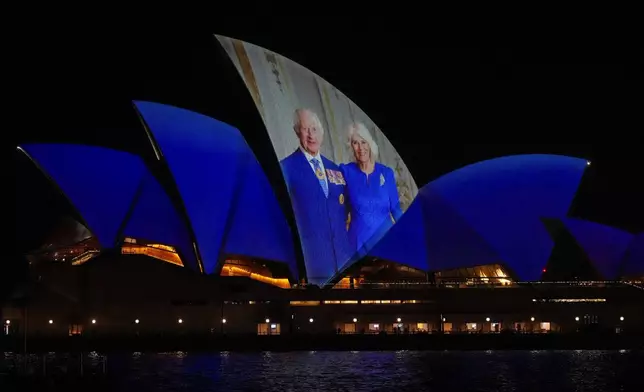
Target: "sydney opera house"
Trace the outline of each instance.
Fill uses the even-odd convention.
[[[245,129],[187,109],[149,101],[133,101],[132,110],[138,115],[152,153],[144,156],[96,145],[56,143],[31,143],[18,146],[24,165],[35,166],[72,205],[75,213],[65,217],[42,245],[27,255],[31,280],[27,302],[16,299],[1,310],[5,335],[27,330],[32,334],[57,336],[132,333],[209,333],[279,335],[294,333],[494,333],[508,330],[527,333],[567,332],[589,327],[619,331],[644,329],[644,233],[633,233],[569,216],[569,211],[591,162],[577,157],[541,154],[506,156],[467,165],[419,187],[389,140],[354,103],[317,75],[273,52],[242,41],[217,36],[222,61],[231,61],[238,72],[227,77],[242,79],[255,106],[246,109],[260,115],[271,142],[261,152],[247,144]],[[264,170],[279,161],[282,173]]]

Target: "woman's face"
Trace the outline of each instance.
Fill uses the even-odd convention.
[[[363,138],[356,134],[354,134],[351,140],[351,144],[354,154],[356,161],[362,163],[368,163],[371,159],[371,152],[370,147],[367,141]]]

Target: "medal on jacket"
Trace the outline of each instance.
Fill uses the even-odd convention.
[[[322,169],[318,167],[315,172],[316,175],[319,180],[321,180],[325,179],[325,177],[324,173]]]
[[[336,171],[335,174],[339,185],[346,185],[342,172],[338,171]]]
[[[380,177],[380,186],[382,187],[385,183],[385,178],[383,174],[381,174]]]
[[[344,196],[345,195],[341,194],[339,196],[339,204],[343,205],[344,203]]]
[[[336,178],[335,171],[327,169],[326,172],[326,176],[329,182],[333,184],[338,184],[338,182]]]

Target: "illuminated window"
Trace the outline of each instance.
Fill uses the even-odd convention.
[[[343,333],[352,334],[356,332],[356,327],[355,323],[345,323],[344,326]]]
[[[587,303],[602,302],[606,302],[606,299],[600,298],[575,298],[571,299],[550,299],[549,303],[550,302],[561,303]]]
[[[80,324],[71,324],[69,327],[69,336],[72,336],[81,335],[83,331],[83,326]]]
[[[72,265],[75,266],[81,265],[92,259],[100,254],[100,250],[89,250],[77,256],[72,258]]]
[[[480,284],[502,286],[508,286],[512,284],[511,278],[502,266],[498,264],[490,264],[492,265],[487,265],[465,268],[439,271],[435,273],[436,281],[443,284],[450,284],[465,283],[466,286],[471,286]]]
[[[344,289],[359,288],[361,283],[360,279],[353,278],[353,282],[352,283],[352,278],[348,277],[344,277],[346,278],[343,278],[337,283],[332,287],[335,289]]]
[[[271,324],[267,323],[261,323],[257,325],[257,334],[260,335],[279,335],[281,332],[281,327],[279,323],[275,323]]]
[[[269,270],[265,268],[261,268],[253,264],[243,265],[241,261],[231,260],[227,260],[221,271],[221,276],[232,276],[245,277],[268,284],[285,289],[291,288],[291,284],[287,278],[276,278],[272,277]]]
[[[320,301],[290,301],[290,305],[293,306],[316,306],[320,305]]]
[[[144,255],[179,266],[183,266],[183,263],[175,248],[170,246],[159,244],[137,244],[136,239],[130,238],[125,238],[124,243],[121,249],[121,254],[131,254]]]

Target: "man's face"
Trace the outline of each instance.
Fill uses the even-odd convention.
[[[296,129],[296,133],[300,141],[301,147],[310,154],[313,155],[317,155],[323,138],[322,130],[321,130],[313,119],[311,114],[307,112],[304,112],[299,115],[299,128]]]

